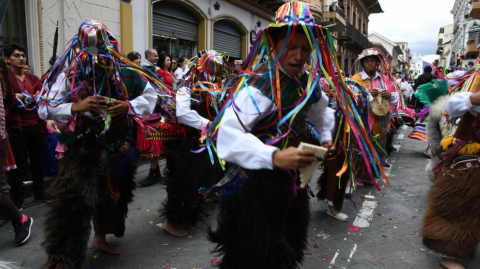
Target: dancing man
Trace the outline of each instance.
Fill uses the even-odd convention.
[[[52,209],[47,213],[45,224],[46,237],[44,243],[49,258],[43,268],[80,268],[84,262],[91,228],[90,223],[92,216],[95,235],[91,246],[117,256],[122,251],[106,242],[106,234],[113,234],[119,238],[124,235],[128,204],[132,202],[134,185],[133,179],[140,152],[131,138],[135,133],[132,119],[139,120],[133,115],[145,115],[153,113],[157,100],[158,83],[142,69],[124,57],[117,41],[103,23],[91,20],[81,24],[78,34],[72,40],[69,48],[57,61],[46,77],[44,84],[45,92],[39,100],[39,113],[42,119],[68,120],[66,131],[59,135],[59,140],[67,145],[66,152],[60,163],[59,171],[50,191],[57,196],[57,201],[51,204]]]
[[[313,19],[308,5],[302,2],[290,2],[280,7],[276,14],[276,23],[261,31],[245,64],[246,70],[241,72],[242,78],[225,109],[220,112],[210,128],[208,137],[212,138],[213,131],[218,127],[217,151],[220,158],[233,164],[219,184],[210,191],[221,191],[222,197],[217,229],[212,229],[209,234],[212,241],[217,244],[216,250],[224,255],[219,268],[278,268],[285,269],[298,268],[304,257],[308,224],[310,219],[309,202],[307,191],[299,187],[300,182],[298,169],[306,166],[317,160],[313,151],[297,149],[300,141],[319,144],[317,139],[311,135],[306,126],[305,118],[309,116],[311,122],[320,136],[324,147],[332,148],[332,131],[335,123],[333,111],[328,106],[329,100],[318,87],[319,69],[322,65],[322,55],[325,43],[320,45],[316,42],[322,42],[320,29]],[[317,56],[313,58],[311,73],[306,72],[306,62],[311,56],[313,49],[317,49]]]

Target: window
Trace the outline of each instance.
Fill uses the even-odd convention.
[[[7,5],[5,15],[1,24],[0,25],[0,47],[4,47],[10,43],[17,43],[21,44],[27,48],[26,29],[26,21],[25,0],[19,0],[17,1],[10,1]]]

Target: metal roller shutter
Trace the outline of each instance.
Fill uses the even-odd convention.
[[[242,37],[237,35],[232,34],[227,32],[215,29],[213,39],[213,49],[219,52],[225,52],[229,56],[236,58],[241,58],[242,41]]]
[[[162,15],[154,12],[152,26],[153,34],[164,35],[177,38],[196,42],[198,39],[198,24],[196,23],[174,18],[169,16]]]

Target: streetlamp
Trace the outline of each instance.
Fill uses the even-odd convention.
[[[219,5],[218,0],[214,5],[214,8],[217,12],[220,8],[220,3]]]

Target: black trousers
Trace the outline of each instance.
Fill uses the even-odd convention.
[[[11,188],[11,197],[14,202],[24,202],[24,197],[23,180],[25,180],[29,170],[28,160],[30,160],[30,165],[33,183],[33,191],[35,197],[41,197],[44,192],[44,165],[45,161],[44,156],[44,143],[45,139],[39,125],[21,127],[23,129],[12,129],[8,130],[9,138],[10,143],[17,167],[18,168],[8,172],[8,181]]]
[[[13,223],[17,223],[21,221],[22,216],[15,205],[6,194],[4,190],[4,186],[6,185],[4,181],[5,177],[4,172],[6,158],[7,160],[9,146],[7,137],[0,140],[0,214],[1,214],[11,219]]]

